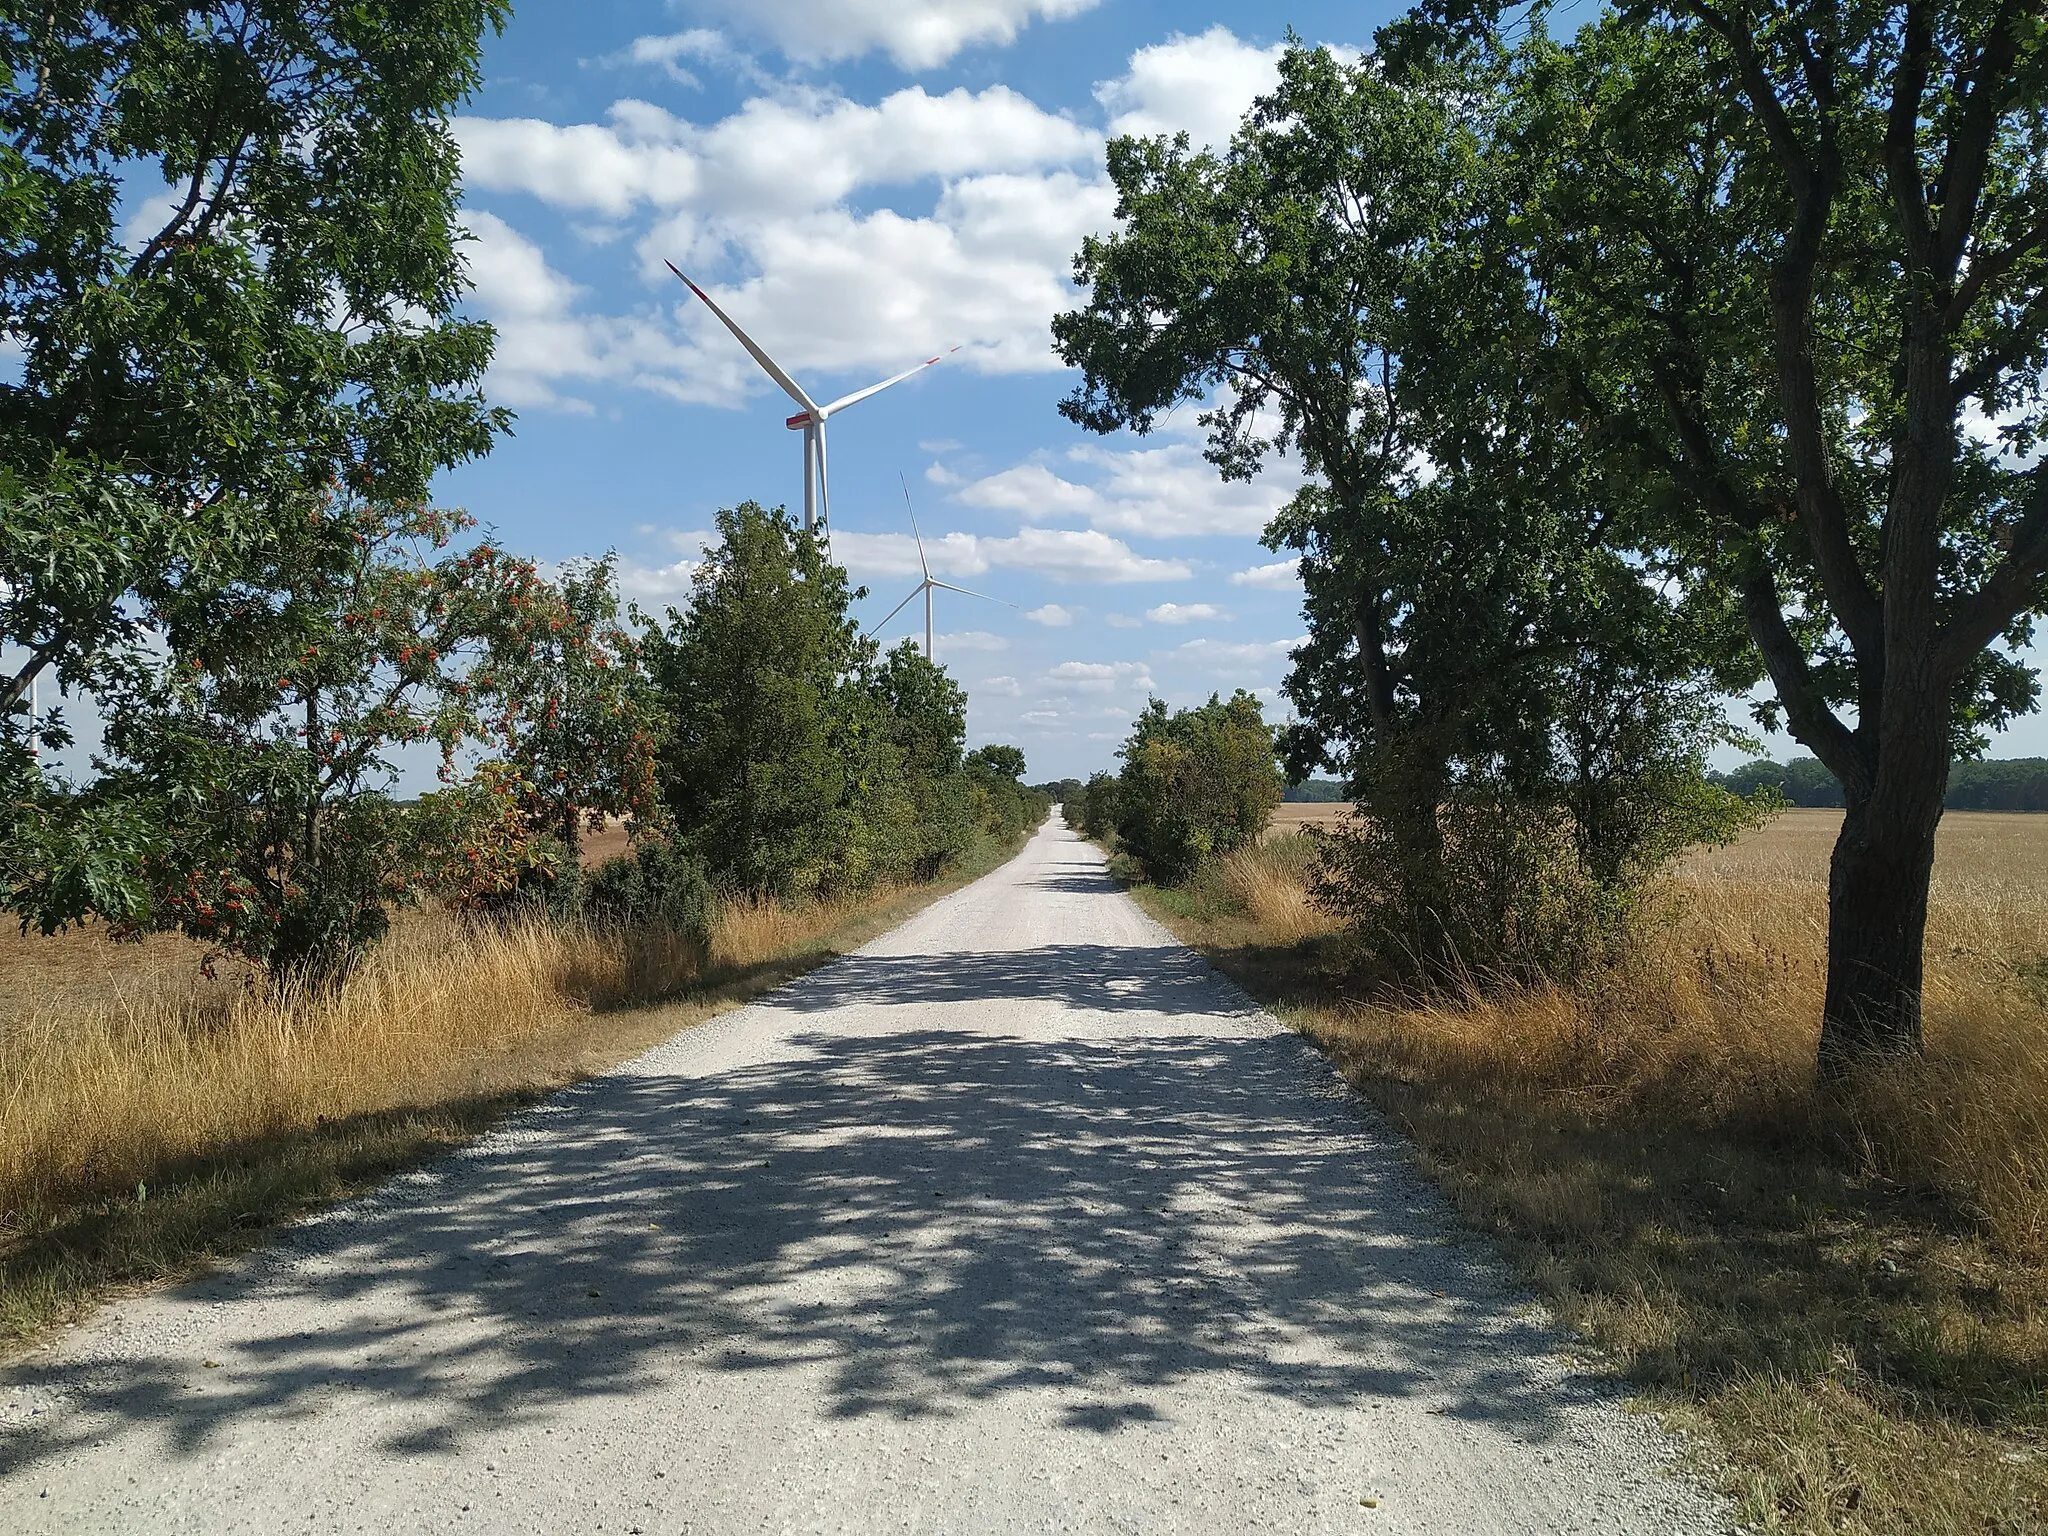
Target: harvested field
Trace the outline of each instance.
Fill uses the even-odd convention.
[[[1312,826],[1332,826],[1348,817],[1352,809],[1351,802],[1294,803],[1287,802],[1275,807],[1265,835],[1269,838],[1277,837]]]
[[[585,831],[580,839],[578,851],[581,864],[588,869],[629,852],[630,844],[625,821],[613,819],[608,821],[602,829],[596,832]]]

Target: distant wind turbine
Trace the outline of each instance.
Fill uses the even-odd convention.
[[[817,403],[703,291],[670,261],[667,267],[709,308],[772,379],[804,409],[786,419],[788,429],[804,431],[804,526],[808,532],[829,519],[825,422],[829,417],[882,391],[941,361],[961,348],[928,359],[900,373],[821,406]]]
[[[925,622],[925,652],[928,663],[934,659],[934,623],[933,592],[936,588],[949,590],[988,601],[1000,602],[1013,608],[1017,605],[935,579],[929,571],[906,482],[901,482],[916,541],[923,578],[919,585],[876,626],[874,632],[878,634],[912,601],[920,595],[924,598]]]

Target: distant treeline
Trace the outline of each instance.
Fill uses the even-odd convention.
[[[1328,779],[1310,779],[1301,783],[1287,786],[1282,791],[1282,803],[1340,803],[1348,799],[1341,782]],[[1036,791],[1046,794],[1062,805],[1079,803],[1082,780],[1065,779],[1031,787]]]
[[[1300,783],[1287,786],[1283,791],[1282,797],[1283,803],[1337,803],[1347,800],[1343,785],[1339,781],[1324,779],[1310,779]]]
[[[2048,758],[2029,758],[1959,762],[1952,765],[1944,807],[1950,810],[2048,812]],[[1742,795],[1767,786],[1777,788],[1792,805],[1804,807],[1841,807],[1844,802],[1841,786],[1825,766],[1812,757],[1799,757],[1782,764],[1770,759],[1756,759],[1728,773],[1709,775],[1716,782]]]

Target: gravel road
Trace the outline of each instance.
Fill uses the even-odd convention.
[[[1542,1317],[1411,1171],[1402,1148],[1314,1053],[1140,913],[1106,878],[1099,853],[1053,819],[1012,863],[860,951],[550,1101],[465,1152],[287,1234],[276,1246],[202,1282],[121,1303],[0,1374],[0,1531],[495,1532],[1704,1532],[1730,1529],[1728,1509],[1675,1469],[1675,1444],[1563,1361]]]

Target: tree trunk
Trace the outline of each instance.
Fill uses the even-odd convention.
[[[307,870],[318,870],[321,860],[320,833],[320,811],[321,807],[320,776],[321,747],[319,741],[321,722],[317,689],[308,689],[304,701],[305,730],[308,755],[311,761],[310,782],[304,816],[304,857]]]
[[[1819,1071],[1824,1080],[1839,1081],[1859,1065],[1917,1054],[1922,1046],[1921,994],[1929,885],[1947,775],[1945,729],[1938,758],[1911,776],[1918,781],[1901,792],[1881,776],[1877,793],[1850,804],[1831,859],[1827,981],[1819,1053]]]

